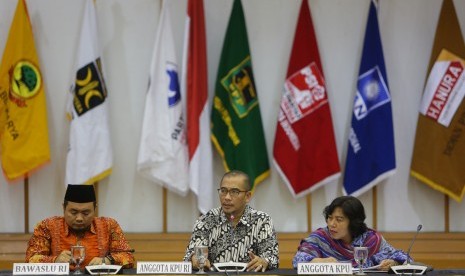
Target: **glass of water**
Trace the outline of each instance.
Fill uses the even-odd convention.
[[[80,245],[75,245],[77,246],[71,246],[71,259],[72,263],[76,264],[74,274],[83,274],[80,268],[80,264],[84,261],[86,253],[85,251],[85,247]]]
[[[368,248],[366,247],[354,247],[354,258],[359,267],[359,269],[358,273],[355,274],[358,275],[366,275],[363,270],[363,265],[365,264],[368,257]]]
[[[199,270],[197,273],[201,274],[205,273],[204,268],[206,261],[208,258],[208,247],[206,246],[197,246],[194,248],[194,252],[195,256],[199,263]]]

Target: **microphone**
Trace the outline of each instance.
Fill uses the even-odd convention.
[[[415,262],[414,264],[411,264],[410,252],[418,234],[422,228],[422,226],[420,223],[417,227],[417,231],[416,231],[414,236],[407,251],[407,260],[402,265],[392,266],[391,268],[394,273],[404,275],[404,274],[411,275],[420,275],[424,274],[428,269],[428,271],[432,270],[432,268],[420,263]]]
[[[407,257],[406,264],[410,264],[411,263],[410,252],[413,245],[415,241],[418,234],[422,228],[422,224],[420,224],[417,226],[417,230],[411,242],[407,252]]]
[[[229,221],[231,224],[231,262],[233,262],[233,253],[232,249],[234,246],[234,218],[235,218],[233,214],[232,213],[230,217],[229,215]],[[236,265],[236,275],[239,275],[239,270]],[[225,269],[226,275],[229,276],[228,271],[229,270]]]
[[[230,229],[229,246],[230,248],[229,257],[226,253],[225,258],[230,260],[228,261],[217,263],[213,263],[213,267],[219,272],[225,272],[226,276],[230,276],[229,272],[236,272],[236,275],[245,270],[247,266],[247,263],[240,262],[234,258],[235,253],[237,253],[237,250],[234,250],[235,241],[234,228],[235,230],[234,223],[235,218],[234,214],[225,214],[226,218],[227,218]],[[226,234],[224,242],[229,242],[225,239],[229,239]]]
[[[231,228],[230,233],[230,242],[231,250],[234,244],[234,221],[235,217],[232,213],[229,218],[230,228]],[[232,249],[231,251],[231,262],[233,257],[232,254]]]
[[[231,242],[230,246],[231,252],[231,262],[233,262],[233,250],[232,250],[234,246],[235,241],[234,240],[234,219],[235,217],[232,213],[230,216],[231,235]],[[238,275],[238,269],[236,266],[236,275]],[[226,271],[226,275],[229,276],[227,273],[227,270],[224,271]]]

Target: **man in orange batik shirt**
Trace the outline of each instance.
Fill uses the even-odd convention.
[[[130,247],[118,223],[114,219],[106,217],[96,217],[96,198],[93,185],[68,185],[63,205],[64,216],[57,216],[48,218],[42,221],[35,227],[34,232],[28,243],[26,254],[26,262],[37,263],[68,263],[71,259],[71,254],[70,250],[71,246],[78,245],[84,246],[86,255],[81,267],[89,265],[110,264],[122,265],[125,268],[133,268],[135,260]],[[70,269],[75,269],[72,265]]]

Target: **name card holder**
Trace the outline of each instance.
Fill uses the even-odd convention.
[[[12,273],[14,275],[69,275],[69,263],[14,263]]]
[[[297,272],[300,275],[353,275],[351,263],[298,263]]]
[[[192,274],[192,264],[189,262],[137,262],[137,274]]]

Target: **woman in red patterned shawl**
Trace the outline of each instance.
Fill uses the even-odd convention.
[[[378,269],[386,271],[391,267],[405,262],[408,257],[406,253],[400,250],[394,248],[376,231],[367,227],[364,221],[366,217],[363,205],[357,198],[350,196],[342,196],[333,200],[331,204],[325,208],[323,213],[326,219],[327,227],[318,229],[302,240],[296,254],[293,259],[293,266],[297,269],[297,264],[303,262],[352,262],[353,266],[357,266],[353,256],[354,247],[364,246],[369,248],[369,255],[364,267],[378,266]]]

